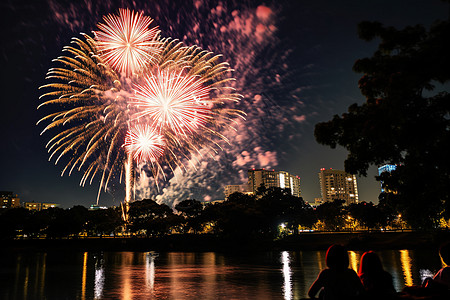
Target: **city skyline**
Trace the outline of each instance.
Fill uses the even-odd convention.
[[[448,18],[448,4],[437,0],[405,4],[382,1],[366,4],[345,1],[339,4],[327,0],[313,3],[284,3],[252,1],[245,6],[232,1],[213,5],[200,1],[174,10],[169,2],[156,6],[153,2],[129,8],[149,12],[163,31],[189,44],[196,44],[224,55],[231,60],[239,86],[239,92],[244,95],[247,104],[248,122],[241,125],[229,148],[218,154],[218,160],[200,160],[196,170],[188,170],[184,175],[170,181],[161,188],[159,200],[196,197],[200,200],[215,199],[224,178],[230,183],[243,183],[244,174],[228,176],[236,171],[251,167],[283,170],[301,177],[303,199],[311,202],[321,194],[316,172],[322,168],[342,169],[346,153],[342,148],[330,149],[315,142],[313,135],[314,125],[332,118],[333,114],[342,114],[350,104],[364,102],[356,83],[362,74],[353,73],[352,68],[355,59],[371,56],[376,48],[377,42],[368,43],[358,39],[355,25],[364,20],[375,20],[387,25],[399,28],[420,23],[429,26],[434,20]],[[46,71],[53,66],[51,60],[59,55],[62,47],[70,43],[71,37],[93,30],[103,14],[116,12],[120,5],[110,3],[91,6],[60,4],[56,1],[19,1],[12,4],[2,4],[6,11],[8,26],[1,27],[6,39],[2,46],[2,99],[3,107],[0,120],[2,129],[0,190],[12,191],[25,201],[61,203],[63,208],[79,204],[87,206],[95,202],[98,189],[98,180],[83,188],[78,187],[82,174],[76,172],[70,177],[60,177],[61,166],[48,161],[45,145],[49,137],[39,135],[43,128],[35,125],[41,114],[36,111],[39,94],[37,88],[43,84]],[[381,184],[374,179],[378,169],[374,165],[366,178],[358,178],[359,200],[377,202]],[[116,185],[100,196],[100,205],[118,205],[123,199],[122,188]],[[153,187],[143,184],[141,194],[145,195]],[[207,36],[215,30],[223,35],[217,37]],[[232,39],[235,50],[225,50]],[[248,57],[239,52],[250,52]]]

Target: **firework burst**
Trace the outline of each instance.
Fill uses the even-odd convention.
[[[176,168],[183,169],[185,163],[191,161],[191,157],[208,153],[213,157],[221,148],[221,141],[229,142],[221,132],[232,128],[236,117],[244,117],[244,112],[231,108],[226,108],[227,103],[237,102],[242,97],[230,86],[233,79],[229,65],[221,60],[220,55],[215,55],[196,46],[186,47],[181,42],[168,38],[157,40],[156,28],[148,29],[152,19],[127,10],[119,10],[119,16],[105,16],[106,25],[100,25],[95,39],[85,35],[80,39],[73,39],[73,45],[63,49],[65,55],[53,60],[60,65],[48,71],[47,79],[54,81],[41,87],[50,90],[41,96],[47,100],[37,107],[50,106],[57,109],[37,122],[49,122],[42,133],[52,130],[59,130],[47,144],[51,159],[56,157],[56,164],[65,156],[69,158],[61,174],[84,170],[80,185],[93,181],[96,175],[101,175],[99,194],[102,188],[106,189],[112,177],[124,178],[126,186],[126,204],[131,200],[135,177],[136,164],[149,163],[156,182],[159,175],[165,176],[162,165],[166,165],[174,173]],[[134,45],[124,48],[124,41]],[[143,76],[133,76],[137,71]]]
[[[155,128],[160,132],[168,130],[172,131],[176,135],[183,135],[192,134],[202,127],[212,118],[211,111],[208,107],[209,95],[209,89],[201,83],[200,77],[183,75],[183,70],[177,71],[172,71],[166,70],[162,71],[158,69],[154,72],[146,75],[144,79],[145,83],[141,85],[135,85],[135,91],[136,95],[131,102],[141,109],[132,118],[140,119],[145,116],[151,120],[151,126]]]
[[[134,159],[138,162],[145,162],[156,163],[162,156],[164,152],[165,144],[162,136],[157,133],[155,129],[147,124],[142,125],[138,124],[130,129],[127,133],[124,144],[126,151],[132,154]]]
[[[136,13],[127,9],[119,9],[119,15],[109,15],[104,17],[105,24],[98,24],[99,31],[94,32],[100,53],[102,58],[116,71],[127,75],[131,75],[138,72],[150,63],[155,62],[160,51],[158,39],[159,31],[157,27],[149,28],[153,20],[149,17],[143,15],[143,13]]]

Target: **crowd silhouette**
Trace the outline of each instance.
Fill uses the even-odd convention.
[[[326,262],[327,268],[321,271],[309,290],[308,295],[311,299],[315,299],[328,300],[336,300],[359,299],[363,300],[392,299],[432,299],[430,300],[450,299],[450,241],[440,247],[439,253],[444,266],[431,278],[427,278],[421,286],[416,286],[406,287],[401,291],[397,292],[393,284],[393,279],[390,273],[384,270],[382,263],[378,255],[372,251],[365,252],[361,257],[358,275],[353,269],[349,268],[349,260],[347,251],[345,247],[337,244],[329,246],[326,255]]]

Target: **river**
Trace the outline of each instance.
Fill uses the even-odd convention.
[[[202,253],[176,252],[159,253],[145,252],[61,252],[53,251],[34,253],[9,253],[3,254],[1,266],[0,289],[0,299],[169,299],[298,299],[305,298],[309,287],[321,269],[325,268],[325,251],[289,251],[224,253],[206,252]],[[442,267],[437,251],[415,250],[386,250],[378,252],[386,270],[392,274],[395,288],[399,291],[406,285],[420,284],[424,277],[430,276]],[[357,270],[362,251],[349,251],[350,267]]]

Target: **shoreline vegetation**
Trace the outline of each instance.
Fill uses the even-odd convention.
[[[85,237],[36,239],[30,238],[7,240],[3,241],[2,251],[27,252],[70,251],[152,251],[169,252],[173,251],[188,252],[230,252],[251,250],[252,251],[291,251],[314,250],[325,250],[332,244],[340,244],[346,246],[348,250],[359,250],[363,251],[372,250],[421,249],[428,249],[437,253],[440,244],[450,240],[450,231],[419,231],[369,232],[359,231],[357,232],[311,232],[288,236],[275,240],[256,238],[235,239],[219,237],[209,234],[176,234],[159,237]]]

